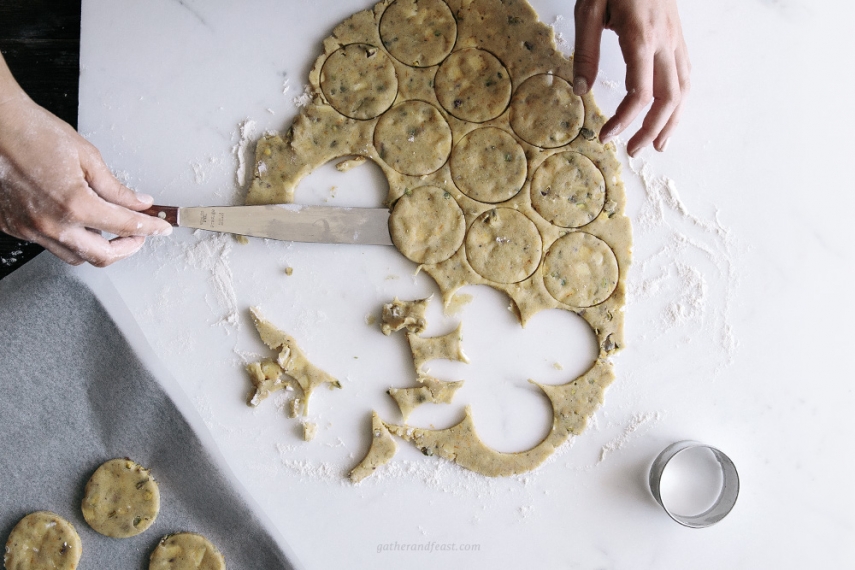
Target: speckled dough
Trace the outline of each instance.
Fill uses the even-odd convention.
[[[397,447],[393,438],[383,422],[376,413],[372,413],[372,419],[371,442],[368,452],[361,462],[348,474],[352,482],[357,483],[373,473],[377,468],[388,463],[397,451]]]
[[[385,336],[405,328],[409,333],[419,334],[423,332],[427,324],[425,317],[425,311],[431,298],[411,301],[402,301],[395,297],[392,303],[384,304],[382,311],[381,322],[381,330]]]
[[[81,507],[84,519],[98,533],[115,538],[128,538],[142,533],[154,523],[160,509],[160,496],[158,486],[148,469],[126,458],[111,459],[98,467],[87,483]]]
[[[38,511],[27,515],[19,521],[10,533],[5,547],[4,566],[6,570],[75,570],[82,555],[82,546],[79,536],[71,523],[50,511]]]
[[[380,115],[390,107],[395,99],[397,91],[397,82],[394,66],[388,56],[382,50],[367,44],[351,44],[338,50],[329,57],[323,67],[320,78],[320,86],[327,99],[334,108],[344,115],[356,119],[371,119]]]
[[[408,332],[407,338],[411,351],[416,372],[421,374],[422,365],[431,360],[439,359],[459,361],[466,363],[468,360],[462,349],[462,322],[456,329],[444,335],[436,337],[422,337]]]
[[[442,106],[448,113],[461,120],[481,123],[499,116],[506,108],[510,100],[512,86],[508,72],[499,60],[487,51],[473,48],[455,52],[440,66],[435,78],[435,89],[437,98]]]
[[[445,308],[452,306],[457,291],[466,285],[486,285],[505,293],[522,326],[537,312],[555,308],[574,312],[590,324],[599,344],[599,355],[589,371],[560,385],[537,385],[553,406],[553,429],[541,443],[529,450],[509,455],[491,450],[478,439],[474,421],[477,411],[467,413],[459,425],[442,431],[384,424],[390,432],[419,446],[425,453],[439,455],[487,476],[503,475],[533,470],[572,434],[580,434],[614,376],[610,357],[623,347],[625,280],[631,258],[631,227],[624,213],[626,200],[614,144],[601,145],[597,137],[605,121],[590,92],[580,98],[572,93],[573,61],[555,49],[553,32],[524,0],[383,0],[372,8],[354,14],[334,29],[309,75],[313,98],[283,135],[267,135],[257,144],[255,174],[246,202],[252,204],[292,202],[297,184],[309,173],[326,162],[354,154],[372,160],[382,169],[390,185],[385,204],[410,227],[393,231],[399,249],[437,282]],[[357,120],[338,113],[320,87],[322,66],[337,51],[352,44],[370,45],[387,52],[395,68],[398,88],[394,105],[375,119]],[[511,100],[500,110],[504,83],[486,84],[500,73],[499,64],[507,73]],[[498,231],[486,223],[495,209],[498,221],[522,228],[512,232]],[[504,157],[493,150],[511,148],[509,165],[495,164]],[[418,238],[404,239],[408,231],[432,243],[425,247],[414,246]],[[414,200],[419,188],[430,188],[430,199]],[[480,166],[489,175],[480,178],[472,174]],[[461,240],[459,216],[467,230]],[[436,207],[444,199],[450,206]]]
[[[525,152],[512,135],[498,128],[489,127],[475,130],[469,133],[459,141],[452,151],[450,162],[451,173],[455,184],[466,196],[478,201],[488,203],[497,203],[505,201],[515,196],[525,184],[527,172],[527,162]]]
[[[160,541],[150,555],[149,570],[226,570],[226,563],[224,557],[214,545],[202,535],[184,532],[165,536]]]
[[[419,386],[406,388],[390,388],[387,393],[395,400],[401,412],[403,420],[407,421],[409,415],[415,408],[424,403],[445,404],[450,404],[456,391],[463,385],[464,381],[443,381],[420,373],[418,378]]]

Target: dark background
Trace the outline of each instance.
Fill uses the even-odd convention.
[[[81,3],[73,0],[0,0],[0,51],[18,82],[33,100],[77,128]],[[40,253],[42,247],[12,237],[0,232],[0,280]]]

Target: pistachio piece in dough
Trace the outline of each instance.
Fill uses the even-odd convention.
[[[247,401],[248,405],[255,407],[272,393],[284,388],[287,384],[283,378],[283,370],[277,363],[269,359],[262,360],[264,361],[251,363],[245,367],[253,384],[253,389],[249,394]]]
[[[542,254],[542,239],[534,223],[523,214],[516,210],[508,208],[497,208],[485,212],[472,223],[467,233],[465,243],[467,259],[475,271],[486,279],[500,283],[514,283],[522,281],[534,273],[540,262]]]
[[[406,334],[411,349],[415,370],[419,373],[423,364],[431,360],[441,359],[458,361],[468,363],[468,359],[462,349],[462,322],[456,329],[445,335],[425,338],[411,333]]]
[[[523,149],[512,135],[499,128],[489,127],[474,130],[466,135],[453,149],[450,162],[453,181],[460,190],[472,199],[488,203],[496,203],[505,201],[516,195],[525,183],[527,172],[527,159]]]
[[[417,380],[422,384],[418,387],[402,388],[392,388],[388,392],[398,405],[405,423],[411,412],[422,403],[450,404],[456,391],[463,385],[464,381],[443,381],[426,375],[420,374]]]
[[[456,24],[454,16],[446,3],[441,0],[396,0],[385,9],[379,25],[379,32],[383,43],[392,56],[408,66],[417,67],[428,67],[438,64],[452,51],[456,38]]]
[[[507,107],[510,100],[512,88],[509,74],[502,62],[491,53],[481,49],[472,48],[455,52],[442,63],[435,77],[435,89],[437,98],[444,109],[450,114],[459,119],[476,123],[481,123],[499,116]]]
[[[98,533],[115,538],[128,538],[142,533],[154,523],[160,508],[160,496],[158,486],[148,469],[126,458],[111,459],[98,467],[87,483],[81,508],[85,521]]]
[[[375,118],[390,108],[397,95],[397,80],[393,63],[382,50],[368,44],[351,44],[340,49],[330,55],[323,66],[320,77],[320,87],[331,106],[344,115],[354,119],[363,120]]]
[[[302,390],[303,394],[301,401],[302,415],[306,415],[308,411],[308,401],[314,388],[321,384],[326,383],[335,388],[341,388],[340,382],[310,362],[291,336],[278,329],[268,321],[264,319],[257,308],[251,308],[250,312],[257,330],[263,342],[271,349],[279,352],[277,363],[285,374],[293,378]]]
[[[368,452],[361,462],[348,474],[353,483],[357,483],[373,473],[379,467],[388,463],[397,451],[397,446],[385,424],[379,417],[376,412],[372,412],[372,421],[371,444]]]
[[[570,306],[584,308],[593,306],[603,302],[612,294],[618,282],[619,270],[616,258],[610,247],[600,239],[585,232],[573,232],[557,240],[550,248],[545,258],[543,268],[545,285],[550,294],[558,301]]]
[[[54,513],[47,511],[38,511],[27,515],[18,522],[9,535],[5,548],[4,565],[6,570],[75,570],[82,554],[82,545],[79,536],[71,523]]]
[[[428,264],[436,263],[449,258],[459,249],[463,242],[465,231],[465,218],[459,205],[448,192],[434,186],[424,186],[406,192],[396,203],[390,215],[389,224],[391,238],[396,247],[409,259],[417,263]]]
[[[395,106],[380,117],[374,132],[374,144],[381,159],[399,173],[414,176],[422,176],[434,172],[444,165],[451,151],[452,137],[450,127],[439,111],[431,104],[421,101],[408,101]]]
[[[428,304],[431,298],[411,301],[400,301],[396,296],[392,303],[386,304],[382,308],[381,329],[384,335],[389,335],[404,328],[411,333],[419,334],[423,332],[427,326],[427,322],[424,315]]]
[[[521,138],[532,145],[544,148],[555,148],[569,143],[578,135],[584,120],[584,108],[581,98],[575,95],[571,86],[565,79],[549,74],[540,74],[527,79],[516,89],[511,102],[511,125],[515,133]]]
[[[534,175],[531,186],[531,197],[532,205],[543,218],[555,225],[567,228],[576,228],[586,225],[595,219],[603,209],[606,197],[605,184],[602,174],[590,159],[577,152],[565,152],[553,155],[540,165]]]
[[[225,559],[219,551],[208,539],[201,535],[193,533],[183,532],[163,537],[150,555],[149,570],[226,570]]]

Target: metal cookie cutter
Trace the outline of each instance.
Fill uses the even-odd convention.
[[[719,450],[711,446],[694,441],[685,440],[674,443],[665,448],[657,457],[652,464],[649,475],[649,485],[654,498],[672,519],[684,526],[691,528],[702,528],[710,526],[720,521],[731,511],[736,502],[739,491],[739,477],[736,469],[729,457]],[[678,454],[690,448],[706,448],[712,453],[721,467],[723,480],[721,489],[717,498],[711,507],[698,515],[680,515],[673,512],[664,504],[660,492],[660,484],[662,475],[670,461]]]

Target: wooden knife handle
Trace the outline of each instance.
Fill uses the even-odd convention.
[[[171,224],[173,226],[178,226],[178,207],[154,205],[148,209],[141,212],[141,213],[160,218]]]

